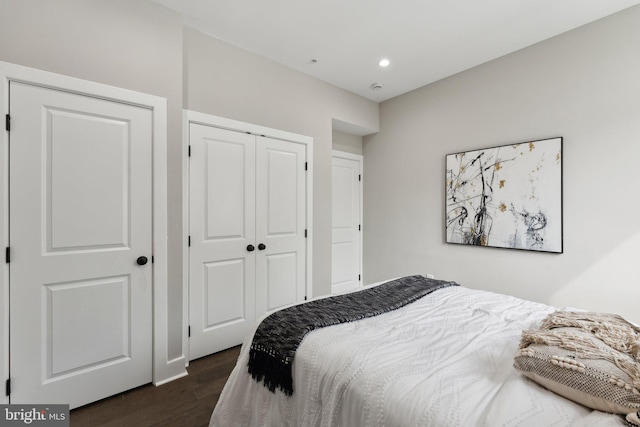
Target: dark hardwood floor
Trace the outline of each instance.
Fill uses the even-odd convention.
[[[191,362],[188,368],[189,375],[158,387],[148,385],[72,410],[70,414],[70,427],[76,427],[146,427],[150,426],[193,427],[207,426],[212,412],[224,385],[235,364],[240,350],[239,346]]]

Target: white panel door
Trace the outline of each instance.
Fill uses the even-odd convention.
[[[340,293],[355,289],[360,286],[361,264],[361,183],[360,179],[362,160],[356,156],[347,156],[334,154],[332,161],[332,293]]]
[[[12,119],[10,138],[10,233],[12,259],[10,265],[10,367],[12,383],[11,403],[68,403],[73,408],[149,382],[152,378],[152,289],[151,262],[143,266],[144,257],[151,261],[152,236],[152,113],[149,109],[13,82],[10,86],[10,112]]]
[[[195,359],[239,344],[255,320],[255,136],[197,124],[191,124],[189,137],[191,149],[190,176],[190,332],[190,359]]]
[[[286,305],[304,301],[306,286],[306,250],[305,237],[306,215],[306,178],[305,173],[306,145],[292,142],[262,137],[257,137],[256,172],[257,181],[256,228],[257,255],[256,266],[256,312],[257,316]]]

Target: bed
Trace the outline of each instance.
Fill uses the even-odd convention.
[[[457,286],[447,286],[436,290],[406,305],[375,316],[316,329],[306,335],[297,348],[291,367],[293,392],[290,396],[279,389],[272,391],[262,382],[257,381],[247,372],[253,337],[249,335],[243,345],[236,365],[227,382],[211,417],[210,427],[240,426],[368,426],[625,426],[624,416],[593,410],[553,393],[526,377],[514,367],[514,357],[518,351],[523,331],[537,327],[544,318],[557,310],[553,307],[500,294]]]

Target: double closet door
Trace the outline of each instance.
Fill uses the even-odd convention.
[[[304,300],[306,287],[306,174],[305,169],[306,145],[299,143],[191,123],[189,127],[190,161],[189,267],[190,359],[195,359],[240,344],[258,317],[277,308]]]

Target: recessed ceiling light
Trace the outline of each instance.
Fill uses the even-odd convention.
[[[379,61],[378,65],[381,67],[388,67],[386,66],[390,65],[390,61],[387,59],[383,59]]]

